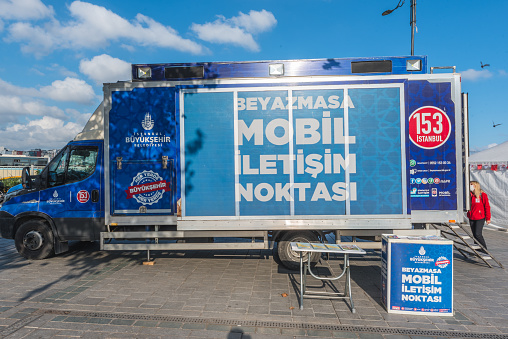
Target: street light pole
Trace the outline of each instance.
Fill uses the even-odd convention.
[[[414,41],[416,26],[416,0],[411,0],[410,11],[410,15],[411,37],[411,56],[415,55],[414,54]],[[395,8],[393,9],[384,11],[382,14],[384,16],[388,15],[398,8],[404,5],[405,1],[406,0],[399,0],[399,2]]]
[[[414,56],[414,43],[416,24],[416,0],[411,0],[411,13],[410,17],[411,33],[411,56]]]

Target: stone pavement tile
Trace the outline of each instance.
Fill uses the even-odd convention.
[[[248,305],[247,313],[252,314],[269,314],[269,310],[268,307],[264,306],[256,306],[250,305],[249,307]]]
[[[227,309],[227,305],[219,304],[206,304],[205,306],[204,304],[203,312],[225,312]]]
[[[92,317],[87,320],[87,323],[100,324],[107,324],[111,323],[113,319],[111,318],[104,318]]]
[[[103,298],[92,298],[88,297],[84,299],[79,301],[77,301],[75,302],[79,304],[90,305],[97,305],[100,303],[105,299]]]
[[[441,330],[460,331],[468,331],[467,327],[462,325],[441,324],[440,324],[436,324],[435,326],[439,329]]]
[[[468,331],[484,333],[497,333],[501,332],[495,327],[489,326],[475,326],[465,325],[465,327]]]
[[[201,339],[201,338],[205,339],[210,338],[229,338],[228,332],[217,331],[211,330],[194,330],[189,332],[188,338],[197,338]]]
[[[276,311],[270,311],[270,314],[273,315],[285,315],[290,316],[291,314],[291,312],[289,311],[278,311],[274,310]]]
[[[67,322],[82,323],[86,323],[89,318],[84,316],[68,316],[67,318],[62,321]]]
[[[123,325],[128,326],[132,325],[135,321],[136,320],[126,319],[112,319],[111,324],[112,325]]]
[[[305,329],[291,328],[283,328],[281,329],[282,335],[305,336],[306,335],[306,331]]]
[[[206,328],[207,330],[216,331],[221,331],[228,332],[231,330],[232,326],[228,325],[212,324],[207,324]]]
[[[146,320],[137,320],[133,325],[133,326],[146,327],[156,327],[158,323],[158,321]]]
[[[181,328],[184,329],[194,329],[192,330],[199,329],[204,329],[206,328],[206,324],[204,323],[184,323]]]
[[[37,328],[36,327],[31,333],[29,337],[33,338],[48,339],[53,338],[60,333],[60,330],[53,329]]]
[[[322,313],[314,313],[314,316],[318,318],[324,318],[337,319],[337,318],[336,314]]]
[[[430,323],[424,323],[404,322],[387,322],[387,326],[391,328],[393,327],[397,328],[416,329],[423,329],[427,330],[434,329],[438,329],[438,325]]]
[[[185,306],[182,308],[182,312],[183,311],[193,312],[195,317],[195,315],[198,315],[203,311],[205,306],[204,305],[200,307],[196,306]]]
[[[380,315],[361,315],[361,319],[368,321],[385,321],[383,317]]]
[[[256,328],[256,332],[257,334],[261,334],[268,335],[277,336],[281,335],[281,330],[280,328],[262,327],[258,327]]]
[[[332,331],[327,330],[323,330],[307,329],[307,336],[312,337],[317,337],[321,338],[326,337],[332,337]]]
[[[57,316],[50,320],[53,321],[64,321],[65,318],[66,320],[67,316],[63,316],[59,315],[61,316]]]
[[[163,309],[182,309],[185,304],[185,302],[183,301],[172,301],[172,300],[167,302],[160,307]]]
[[[32,335],[33,331],[35,330],[34,328],[30,328],[24,327],[7,336],[7,338],[11,339],[15,339],[28,337]]]
[[[377,333],[359,332],[358,335],[360,339],[383,339],[383,335],[378,333]]]
[[[87,339],[102,339],[108,336],[103,332],[91,331],[87,331],[81,336],[80,337],[80,338]]]
[[[141,339],[145,336],[157,336],[161,338],[171,338],[173,337],[171,333],[180,333],[181,336],[181,334],[186,332],[188,336],[190,332],[189,330],[178,329],[172,328],[147,327],[141,327],[137,329]]]
[[[355,339],[359,338],[358,337],[358,336],[355,332],[337,331],[332,331],[332,337],[335,338]]]

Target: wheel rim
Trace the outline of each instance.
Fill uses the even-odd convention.
[[[297,260],[298,262],[300,257],[300,253],[302,254],[303,258],[303,262],[307,262],[307,251],[300,252],[294,251],[292,250],[291,246],[288,246],[288,251],[289,257],[294,259],[295,263]],[[293,239],[292,242],[309,242],[309,240],[305,238],[295,238],[297,239]]]
[[[37,250],[42,247],[42,246],[44,242],[44,238],[42,234],[34,230],[25,234],[23,238],[23,243],[24,247],[28,249],[33,251]]]

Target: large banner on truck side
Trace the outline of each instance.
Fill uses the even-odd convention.
[[[181,150],[185,157],[185,184],[184,216],[285,216],[406,215],[407,204],[405,163],[406,159],[405,144],[404,88],[403,83],[364,86],[326,86],[287,88],[252,88],[188,90],[181,93],[183,117],[180,127],[186,144]]]

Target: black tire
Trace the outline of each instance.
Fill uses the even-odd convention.
[[[300,266],[300,258],[299,253],[291,250],[290,242],[319,242],[318,238],[316,234],[310,231],[292,231],[284,234],[278,242],[277,247],[277,252],[278,260],[282,265],[288,269],[293,270],[299,270]],[[314,252],[311,256],[311,265],[315,265],[319,260],[320,256],[320,252]],[[304,262],[307,262],[307,256],[305,251],[304,254]]]
[[[20,255],[28,259],[37,260],[44,259],[54,254],[54,238],[51,230],[45,222],[41,220],[30,220],[23,223],[17,230],[15,236],[15,246]]]

